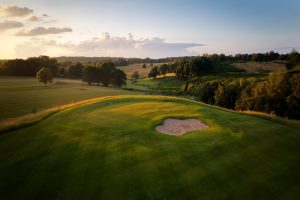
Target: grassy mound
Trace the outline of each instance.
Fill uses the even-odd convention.
[[[68,107],[51,115],[35,124],[0,135],[0,199],[154,199],[257,199],[294,198],[299,196],[300,178],[299,168],[300,162],[299,156],[300,150],[300,129],[258,117],[219,109],[171,97],[137,96],[124,96],[100,98],[96,101]],[[154,127],[170,117],[175,118],[199,118],[211,128],[205,130],[192,132],[179,137],[168,136],[155,131]]]

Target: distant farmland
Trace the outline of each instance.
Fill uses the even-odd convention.
[[[255,62],[247,62],[243,63],[233,63],[232,65],[239,68],[244,69],[248,72],[251,73],[262,71],[279,72],[286,72],[285,64],[281,63],[269,62],[261,62],[263,63]]]

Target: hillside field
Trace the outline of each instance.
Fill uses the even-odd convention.
[[[131,96],[104,97],[59,111],[31,125],[0,134],[0,199],[140,199],[296,199],[300,194],[300,175],[299,171],[300,159],[300,129],[296,127],[250,115],[213,107],[178,98],[157,96],[148,96],[137,95]],[[156,125],[161,124],[164,119],[169,117],[176,118],[185,118],[190,117],[199,119],[210,127],[206,130],[190,132],[182,136],[171,136],[158,133],[153,129]]]
[[[55,78],[53,83],[46,87],[39,83],[36,78],[22,77],[0,77],[0,121],[4,119],[20,116],[26,114],[61,105],[96,97],[127,94],[137,94],[137,92],[130,91],[114,88],[110,88],[98,86],[90,86],[80,80],[62,79]]]
[[[144,63],[146,64],[146,68],[143,68],[143,63],[139,63],[141,64],[133,64],[126,66],[117,67],[117,68],[122,70],[127,74],[128,78],[129,79],[130,79],[132,74],[136,71],[138,71],[141,78],[142,78],[148,77],[148,75],[151,69],[152,68],[156,66],[158,66],[164,63],[153,63],[153,66],[150,66],[150,63]]]

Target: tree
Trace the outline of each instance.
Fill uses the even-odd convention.
[[[262,63],[260,62],[266,61],[265,55],[261,53],[256,53],[258,54],[252,54],[252,61],[258,62]]]
[[[147,67],[145,63],[142,65],[142,68],[146,69],[145,68]]]
[[[126,81],[127,77],[125,73],[121,70],[119,69],[117,69],[113,72],[112,77],[111,84],[116,87],[120,87],[124,85],[126,85]]]
[[[65,68],[60,68],[59,73],[60,78],[61,77],[65,77],[66,75],[66,73]]]
[[[113,62],[105,62],[100,65],[100,67],[92,66],[85,67],[83,71],[83,81],[87,82],[90,86],[93,83],[98,83],[96,84],[102,83],[106,88],[110,85],[112,85],[116,87],[121,87],[122,85],[126,85],[126,79],[127,79],[126,75],[123,71],[116,68]]]
[[[160,65],[159,69],[159,73],[164,76],[167,72],[168,70],[168,65],[167,64],[163,64],[161,65]]]
[[[214,101],[215,99],[215,105],[232,109],[234,109],[236,102],[240,94],[239,82],[233,81],[229,83],[225,82],[222,83],[224,84],[219,84],[215,92]]]
[[[175,64],[176,66],[175,70],[176,76],[177,78],[182,79],[187,79],[187,74],[184,72],[186,72],[185,67],[187,65],[187,61],[185,59],[181,58],[177,60],[176,60]]]
[[[93,66],[88,66],[84,68],[83,73],[83,81],[87,82],[90,86],[93,83],[99,83],[99,71],[100,71],[97,67]]]
[[[157,67],[153,67],[150,71],[148,75],[148,77],[151,77],[156,78],[159,74],[158,67],[156,66]]]
[[[100,69],[100,81],[104,86],[108,87],[111,83],[112,77],[113,79],[113,74],[116,70],[114,63],[110,62],[106,62],[102,63],[99,69]]]
[[[247,87],[241,92],[240,99],[236,103],[236,109],[243,110],[252,110],[270,113],[274,113],[280,116],[285,116],[286,114],[287,106],[286,97],[289,96],[290,90],[289,92],[290,85],[289,87],[288,77],[286,73],[271,73],[265,80],[252,85],[251,88]]]
[[[48,68],[45,67],[41,68],[36,74],[36,78],[37,76],[38,81],[42,83],[46,86],[48,82],[52,82],[52,74],[50,70]]]
[[[132,81],[133,82],[137,82],[137,81],[139,77],[139,75],[138,71],[136,71],[131,75]]]
[[[220,83],[215,91],[214,101],[216,105],[223,107],[225,107],[226,103],[226,96],[224,86],[221,84]]]
[[[201,83],[197,85],[196,86],[194,92],[194,96],[199,100],[209,104],[213,104],[215,103],[214,101],[215,91],[217,90],[219,83],[216,81],[208,81]]]
[[[73,78],[80,78],[82,77],[83,69],[83,65],[80,63],[76,63],[75,65],[71,65],[68,70],[69,74],[70,77]]]
[[[286,65],[286,69],[289,70],[290,70],[297,66],[300,66],[300,54],[294,49],[288,56],[288,61]]]
[[[212,62],[209,60],[211,59],[205,56],[199,56],[197,57],[192,57],[188,59],[181,58],[174,63],[175,66],[176,64],[175,72],[177,77],[182,79],[185,80],[186,80],[193,77],[198,76],[206,72],[208,72],[212,70],[213,68]]]
[[[212,70],[213,66],[211,61],[209,60],[212,58],[208,58],[203,56],[201,57],[195,57],[190,59],[189,62],[190,72],[190,76],[198,76],[204,73]],[[214,61],[217,62],[219,61]],[[217,59],[216,57],[215,59]],[[219,57],[218,58],[219,60]]]
[[[292,74],[289,80],[291,87],[291,93],[287,98],[288,108],[287,115],[292,118],[296,119],[300,119],[300,72],[295,72],[297,73],[292,73]]]

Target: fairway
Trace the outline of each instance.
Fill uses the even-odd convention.
[[[4,133],[0,135],[0,199],[276,199],[296,199],[300,194],[300,174],[299,170],[300,162],[300,129],[250,115],[225,110],[177,98],[156,96],[140,96],[128,96],[104,97],[90,103],[79,105],[60,111],[33,125]],[[172,136],[159,133],[155,131],[155,126],[161,124],[167,118],[197,118],[209,126],[206,130],[190,132],[180,136]]]
[[[128,91],[121,89],[96,86],[90,86],[80,80],[55,78],[53,83],[46,87],[39,83],[36,78],[22,77],[0,77],[0,121],[4,119],[15,117],[53,107],[68,103],[75,102],[91,98],[105,96],[129,94],[137,94],[136,92]]]

